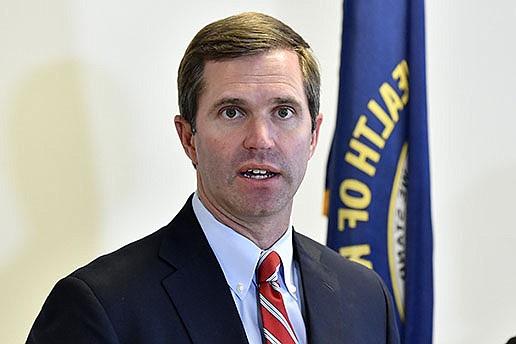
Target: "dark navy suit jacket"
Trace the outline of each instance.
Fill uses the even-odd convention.
[[[218,344],[247,343],[246,336],[229,288],[222,271],[196,219],[190,199],[172,222],[158,231],[117,251],[99,258],[58,282],[48,297],[28,336],[27,343],[64,343],[71,344],[94,343],[208,343]],[[393,315],[392,303],[380,278],[370,270],[347,260],[325,247],[294,231],[294,251],[302,282],[303,306],[308,342],[313,344],[360,343],[399,343],[398,335]]]

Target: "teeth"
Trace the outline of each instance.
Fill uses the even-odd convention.
[[[266,170],[256,169],[248,169],[244,174],[245,177],[256,179],[264,179],[273,177],[276,174],[274,173]]]
[[[266,175],[252,175],[248,177],[251,177],[249,178],[256,179],[264,179],[269,177]]]
[[[255,169],[253,170],[248,170],[248,174],[250,172],[257,175],[259,174],[263,175],[267,174],[267,171],[265,170],[259,170]]]

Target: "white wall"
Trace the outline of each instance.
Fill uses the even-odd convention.
[[[516,44],[513,36],[516,31],[516,3],[508,0],[482,1],[431,1],[427,3],[428,74],[430,142],[431,146],[435,251],[436,325],[436,343],[505,343],[508,337],[516,335],[516,221],[514,214],[516,187],[516,153],[514,128],[516,124]]]
[[[322,111],[326,114],[320,145],[297,198],[294,218],[299,230],[324,243],[327,220],[320,214],[326,161],[334,124],[337,91],[341,24],[341,0],[143,1],[56,1],[3,0],[0,15],[0,230],[0,337],[3,343],[21,343],[55,280],[95,257],[149,233],[168,222],[195,187],[193,170],[180,148],[171,119],[177,112],[175,81],[177,65],[189,41],[202,26],[216,19],[247,10],[264,11],[287,22],[311,43],[321,63],[323,76]],[[513,265],[516,260],[514,220],[511,216],[512,194],[516,193],[516,149],[512,148],[516,91],[516,49],[511,36],[516,30],[516,3],[509,1],[454,1],[434,0],[427,3],[429,125],[431,150],[435,247],[435,343],[502,343],[516,332],[516,275]]]

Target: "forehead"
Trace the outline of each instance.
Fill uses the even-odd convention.
[[[223,96],[219,93],[228,93],[241,91],[245,93],[250,92],[260,92],[264,93],[279,92],[292,96],[296,96],[305,99],[303,83],[303,78],[298,56],[295,52],[288,50],[272,50],[256,55],[246,56],[216,61],[206,61],[204,71],[204,88],[203,93],[209,97]]]

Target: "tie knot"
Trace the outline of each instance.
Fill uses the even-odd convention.
[[[273,282],[278,280],[278,273],[281,262],[281,259],[277,252],[273,251],[265,251],[261,257],[258,264],[259,265],[258,272],[258,283],[269,282]]]

